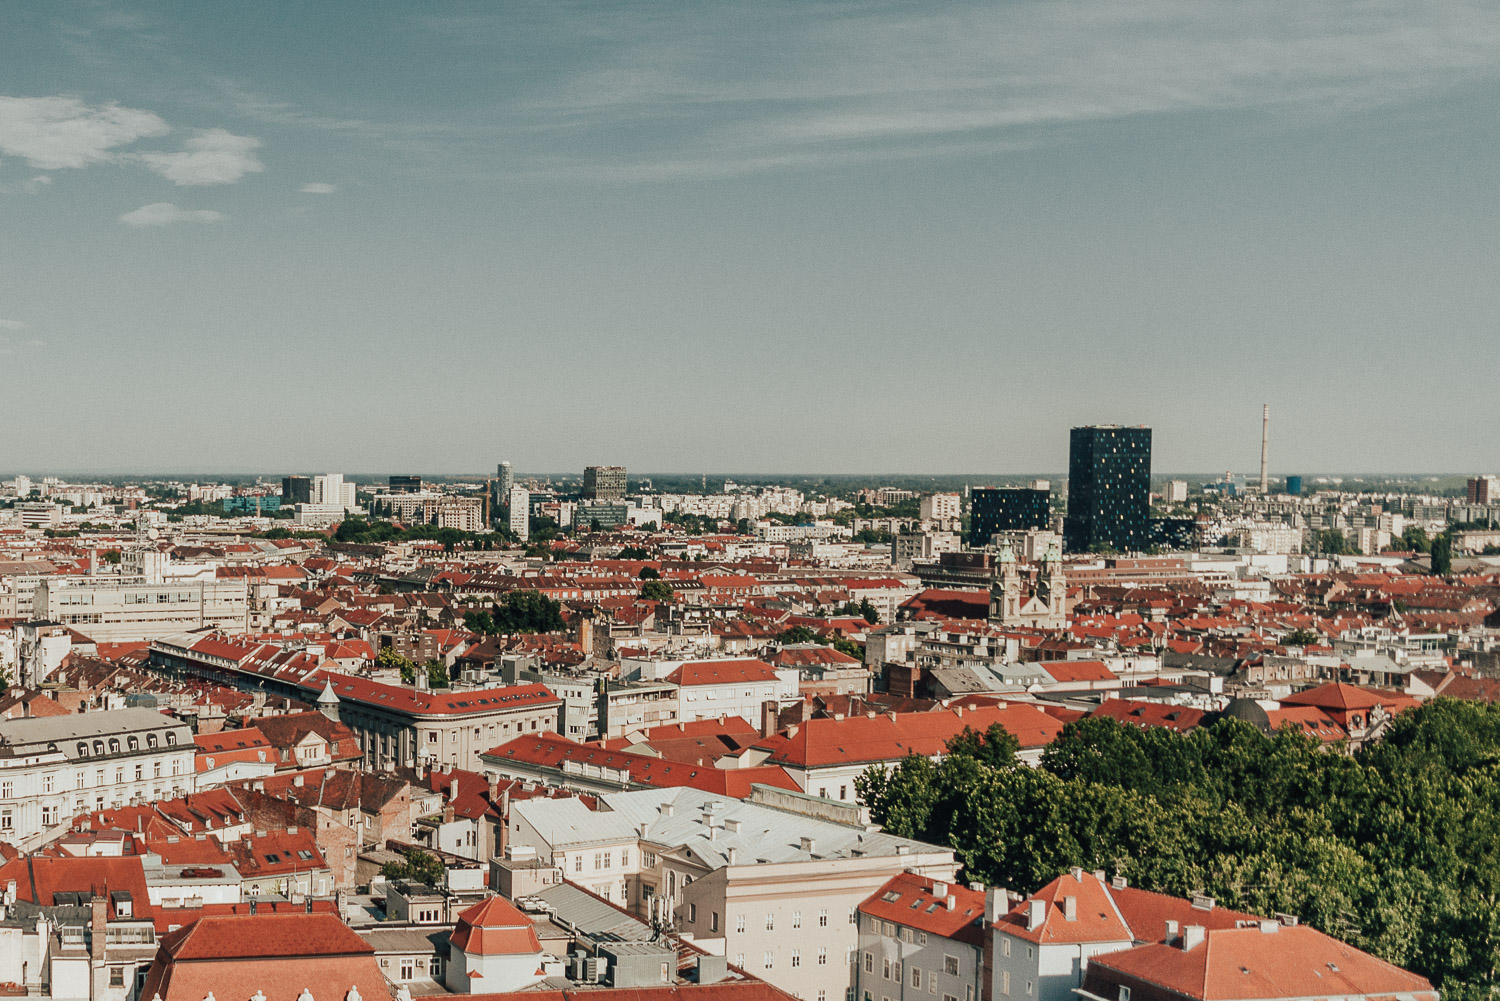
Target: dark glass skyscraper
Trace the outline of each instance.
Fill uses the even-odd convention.
[[[1064,522],[1064,544],[1069,552],[1083,552],[1107,546],[1121,552],[1146,550],[1152,545],[1150,511],[1151,428],[1104,425],[1071,429],[1067,515]]]
[[[993,535],[999,532],[1019,531],[1047,528],[1050,520],[1049,498],[1051,491],[1027,488],[975,488],[971,493],[971,515],[969,541],[971,546],[980,547],[989,544]]]

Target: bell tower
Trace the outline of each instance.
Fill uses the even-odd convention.
[[[989,620],[996,625],[1014,624],[1020,611],[1020,573],[1015,556],[1008,541],[1002,543],[995,562],[995,571],[991,581]]]

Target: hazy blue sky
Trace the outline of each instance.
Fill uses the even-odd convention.
[[[955,3],[549,3],[7,3],[0,40],[0,469],[478,470],[506,458],[525,471],[618,460],[637,470],[1063,470],[1069,425],[1110,421],[1154,426],[1157,469],[1252,469],[1258,461],[1260,403],[1273,405],[1273,470],[1492,470],[1497,466],[1500,286],[1500,4],[1146,0]]]

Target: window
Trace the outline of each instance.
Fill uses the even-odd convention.
[[[1131,988],[1122,985],[1118,987],[1118,1001],[1130,1001],[1131,995]]]
[[[1010,994],[1010,974],[1008,970],[1006,971],[1002,971],[1001,988],[1002,993],[1008,995]]]
[[[127,738],[127,745],[129,750],[134,751],[139,750],[140,746],[139,738],[133,735],[128,737]]]
[[[688,921],[691,923],[697,923],[697,908],[696,903],[689,903],[688,908]]]
[[[55,774],[48,773],[43,776],[43,793],[49,794],[54,792]]]
[[[112,987],[124,987],[124,972],[123,967],[111,967],[109,974],[109,985]]]
[[[143,763],[136,763],[134,767],[134,777],[136,781],[140,781],[144,778],[143,771]]]
[[[974,996],[974,989],[973,985],[967,985],[965,997],[966,1001],[975,1001]]]
[[[428,966],[429,968],[429,974],[432,978],[436,979],[441,976],[441,968],[442,960],[438,957],[434,956],[429,958]]]
[[[951,976],[955,976],[959,975],[960,969],[960,962],[958,958],[953,956],[945,955],[943,959],[944,967],[944,973]]]
[[[796,968],[800,967],[801,959],[799,950],[794,949],[791,954],[790,961],[791,967]]]
[[[597,871],[603,868],[603,864],[602,863],[603,857],[602,853],[595,853],[593,859],[593,868]]]
[[[922,977],[920,969],[914,965],[911,969],[911,985],[913,988],[920,989],[922,984]]]
[[[744,969],[745,955],[742,953],[736,953],[734,961],[734,964],[737,968]]]
[[[405,981],[413,980],[415,969],[414,960],[410,958],[401,959],[400,966],[400,980]]]
[[[827,947],[823,947],[818,950],[817,963],[820,966],[827,966],[828,952]]]
[[[891,974],[892,970],[891,966],[891,962],[889,958],[883,958],[882,963],[882,977],[887,980],[891,979]]]
[[[828,923],[828,911],[825,909],[819,910],[818,921],[820,927],[827,927]]]
[[[792,925],[793,929],[800,929],[802,926],[802,916],[800,910],[798,911],[794,911],[792,917]]]
[[[864,969],[866,973],[873,973],[873,954],[867,951],[864,955]]]
[[[848,917],[848,922],[854,925],[857,921],[857,911],[851,907]]]
[[[898,983],[902,982],[902,961],[898,959],[893,962],[893,976],[890,978]]]
[[[1025,987],[1025,992],[1027,996],[1031,996],[1033,993],[1033,981],[1027,980]]]
[[[574,858],[574,872],[583,872],[583,855],[580,854]]]
[[[120,749],[120,743],[118,738],[109,738],[108,742],[110,753],[115,754],[119,753]]]
[[[957,997],[951,994],[943,993],[943,1001],[958,1001]]]
[[[930,971],[928,977],[928,993],[933,995],[937,994],[937,973],[934,971]]]
[[[767,912],[765,922],[765,929],[768,931],[773,931],[775,924],[775,917],[774,913]]]
[[[772,951],[768,950],[764,953],[764,959],[763,964],[764,968],[769,970],[774,968],[774,955]]]
[[[85,787],[85,775],[81,769],[75,773],[75,788],[82,789]]]
[[[624,849],[621,853],[620,863],[622,867],[628,867],[630,864],[630,853],[628,849]]]
[[[719,913],[716,911],[712,911],[710,915],[710,932],[718,932],[719,928]]]
[[[604,852],[604,868],[609,870],[612,866],[612,852]]]
[[[53,806],[43,806],[41,812],[41,821],[43,826],[50,826],[57,822],[57,807]]]
[[[1011,940],[1007,936],[1002,936],[1002,942],[1001,947],[1003,956],[1008,958],[1011,954]]]
[[[156,734],[148,734],[146,739],[148,748],[155,748],[158,744],[158,740]]]
[[[654,868],[657,864],[658,859],[654,853],[644,852],[642,856],[642,866],[645,868]]]
[[[747,924],[745,914],[740,914],[736,916],[736,931],[739,933],[745,933]]]
[[[0,799],[10,799],[14,798],[14,786],[13,781],[6,781],[0,782]]]

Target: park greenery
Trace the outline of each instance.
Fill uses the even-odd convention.
[[[1206,892],[1224,906],[1263,915],[1284,913],[1435,981],[1449,997],[1495,997],[1500,967],[1500,705],[1439,698],[1397,716],[1381,740],[1348,755],[1287,729],[1270,736],[1244,722],[1226,718],[1185,735],[1092,717],[1068,724],[1034,769],[1016,762],[1014,738],[998,726],[956,738],[942,762],[911,755],[890,772],[870,769],[855,784],[874,819],[892,833],[953,846],[968,879],[1030,892],[1073,866],[1117,872],[1139,887],[1176,895]]]
[[[535,590],[514,590],[506,593],[488,610],[476,610],[465,613],[464,627],[475,633],[507,635],[521,633],[540,633],[561,631],[566,628],[561,613],[561,604]]]
[[[438,659],[429,659],[425,664],[420,665],[398,653],[393,647],[384,647],[377,656],[375,664],[379,668],[398,668],[402,681],[408,684],[415,684],[418,669],[426,674],[428,685],[433,688],[445,688],[450,686],[450,676],[447,667]]]

